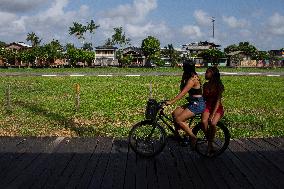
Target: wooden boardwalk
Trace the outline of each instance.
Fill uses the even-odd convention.
[[[181,147],[174,141],[169,141],[164,151],[156,157],[151,159],[143,159],[139,157],[129,148],[126,140],[122,140],[107,138],[66,138],[54,137],[40,138],[30,137],[26,138],[18,137],[14,138],[10,137],[0,137],[0,188],[96,188],[117,188],[142,189],[151,188],[155,189],[202,188],[258,188],[284,188],[284,138],[250,139],[232,140],[228,150],[219,157],[212,159],[203,158],[196,153],[191,151],[188,147]]]

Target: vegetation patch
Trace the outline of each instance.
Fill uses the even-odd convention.
[[[103,136],[126,137],[132,125],[144,119],[144,115],[145,105],[149,96],[149,86],[152,85],[153,91],[153,97],[158,100],[169,99],[178,93],[180,78],[179,76],[165,76],[161,77],[149,76],[143,77],[50,77],[2,77],[0,83],[0,94],[2,101],[0,108],[0,135],[5,136]],[[233,138],[246,137],[261,137],[284,136],[283,121],[284,123],[284,96],[283,77],[241,76],[223,76],[222,78],[225,88],[223,99],[224,106],[226,111],[223,120],[227,125],[231,133]],[[80,84],[80,99],[79,109],[76,109],[76,101],[75,84]],[[178,105],[180,105],[186,101],[184,99],[176,104],[166,108],[166,112],[169,113]],[[7,89],[10,88],[10,96],[7,98]]]

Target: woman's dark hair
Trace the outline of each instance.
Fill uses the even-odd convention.
[[[213,90],[215,89],[218,91],[216,92],[221,92],[221,94],[224,90],[224,86],[222,82],[220,77],[220,73],[217,67],[211,66],[213,67],[210,67],[206,70],[210,70],[212,73],[212,78],[210,79],[208,84],[212,87],[209,87]]]
[[[194,65],[193,61],[189,60],[185,60],[183,63],[183,74],[180,86],[180,90],[182,90],[185,86],[188,80],[195,75],[197,75],[197,74],[195,70],[195,63]]]

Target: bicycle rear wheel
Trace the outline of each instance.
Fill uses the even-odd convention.
[[[213,141],[213,150],[212,152],[208,152],[208,142],[207,138],[201,128],[201,124],[200,123],[196,125],[193,129],[193,133],[197,136],[198,139],[196,145],[196,151],[200,154],[207,157],[215,157],[223,153],[227,148],[229,144],[230,140],[230,135],[229,131],[225,125],[221,122],[217,122],[219,123],[216,126],[216,132],[215,137]]]
[[[164,129],[158,124],[148,120],[145,120],[134,125],[130,131],[129,136],[129,143],[132,150],[138,154],[145,157],[151,157],[156,155],[162,151],[165,146],[166,142],[166,134]]]

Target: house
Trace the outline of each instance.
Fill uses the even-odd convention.
[[[115,56],[117,48],[112,46],[104,46],[106,45],[102,46],[95,47],[96,57],[92,65],[95,66],[118,66],[118,62]]]
[[[138,67],[144,66],[145,64],[145,57],[143,52],[141,48],[135,47],[128,47],[124,49],[123,48],[122,54],[124,57],[128,55],[131,55],[132,59],[132,61],[129,66]]]
[[[252,60],[251,55],[249,55],[242,51],[235,51],[227,54],[228,60],[227,65],[233,67],[237,66],[242,67],[256,67],[257,63],[257,61],[256,60]]]
[[[12,43],[11,43],[5,47],[7,49],[19,51],[20,50],[32,48],[33,47],[29,45],[24,43],[25,42],[14,42]]]
[[[182,46],[183,52],[183,56],[186,56],[192,59],[196,65],[197,66],[204,66],[204,61],[202,57],[198,57],[198,53],[199,54],[204,51],[210,49],[216,49],[220,47],[221,46],[214,43],[206,41],[201,41],[199,42],[195,42],[183,45]]]
[[[216,49],[221,46],[219,45],[217,45],[213,43],[206,41],[202,42],[201,40],[200,42],[196,42],[183,45],[182,44],[182,49],[185,49],[188,54],[191,55],[196,55],[201,53],[202,51],[210,49]]]
[[[272,60],[268,63],[271,64],[271,66],[277,66],[275,67],[279,66],[277,67],[282,66],[284,66],[284,48],[283,48],[279,50],[272,50],[268,51],[269,55],[272,57],[274,57],[274,60]]]

